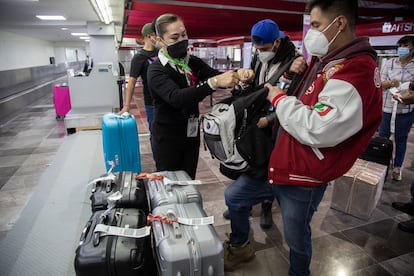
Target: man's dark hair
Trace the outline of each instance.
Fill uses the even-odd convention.
[[[407,35],[402,37],[397,41],[397,45],[410,44],[413,46],[414,46],[414,35]]]
[[[310,0],[307,5],[307,11],[310,12],[313,8],[317,7],[321,9],[325,13],[331,14],[333,19],[340,15],[344,15],[348,19],[351,29],[354,29],[358,15],[358,0]]]

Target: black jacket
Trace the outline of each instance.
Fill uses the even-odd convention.
[[[153,100],[155,110],[154,114],[153,129],[156,133],[176,137],[186,137],[187,133],[187,127],[188,117],[199,117],[199,109],[198,104],[207,96],[211,94],[214,90],[208,85],[206,80],[211,77],[219,74],[220,72],[210,67],[198,57],[190,55],[188,64],[195,76],[197,85],[189,87],[185,76],[173,68],[169,63],[163,66],[159,59],[150,65],[147,73],[148,83]]]

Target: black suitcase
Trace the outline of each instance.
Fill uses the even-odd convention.
[[[142,209],[147,215],[149,211],[148,200],[146,193],[145,185],[143,179],[135,179],[136,174],[132,172],[120,172],[114,173],[115,177],[115,180],[104,180],[93,183],[92,189],[92,193],[90,197],[91,201],[91,208],[93,212],[107,209],[108,202],[107,201],[107,197],[118,191],[122,194],[122,198],[116,202],[116,208],[135,208]]]
[[[82,233],[76,253],[74,264],[77,276],[85,276],[96,275],[105,276],[120,275],[124,276],[133,275],[154,275],[156,268],[152,253],[151,242],[151,235],[140,238],[135,238],[111,235],[104,235],[98,232],[94,233],[95,228],[99,224],[110,225],[120,227],[125,227],[125,232],[132,231],[132,228],[141,228],[147,225],[147,216],[142,210],[136,209],[112,209],[107,216],[102,216],[106,211],[98,211],[92,214],[91,218],[86,225]],[[147,228],[148,233],[151,231]]]
[[[374,136],[371,141],[367,148],[364,152],[360,157],[361,159],[381,164],[387,166],[387,169],[386,178],[387,176],[393,154],[393,142],[389,139],[385,137],[378,136]]]

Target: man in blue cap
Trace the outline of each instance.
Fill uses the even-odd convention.
[[[272,210],[273,194],[267,180],[267,163],[262,166],[254,168],[238,177],[235,182],[226,189],[225,194],[225,199],[231,221],[231,226],[232,232],[230,233],[229,240],[224,242],[224,267],[226,271],[232,270],[241,263],[251,260],[255,255],[253,248],[249,245],[249,241],[248,237],[250,229],[249,220],[249,213],[252,206],[262,202],[262,212],[260,224],[264,229],[272,227]],[[281,37],[278,25],[273,21],[269,19],[265,19],[255,24],[252,28],[251,32],[252,44],[256,48],[256,52],[252,60],[251,68],[255,72],[252,85],[256,89],[263,86],[266,82],[271,81],[273,85],[277,83],[284,83],[285,92],[291,95],[295,87],[306,67],[306,63],[304,58],[298,55],[295,45],[291,42],[288,36]],[[271,112],[270,114],[259,119],[256,125],[260,128],[270,128],[270,134],[275,116],[275,112]]]

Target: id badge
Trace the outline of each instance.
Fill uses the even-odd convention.
[[[187,137],[197,137],[198,131],[198,118],[194,117],[190,117],[189,119],[188,117],[187,132]]]

